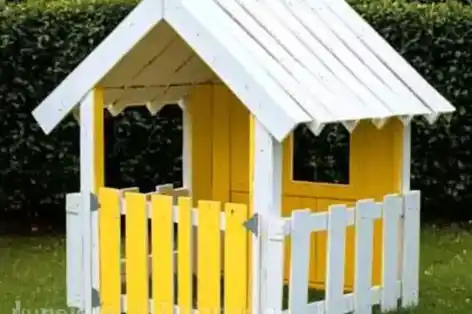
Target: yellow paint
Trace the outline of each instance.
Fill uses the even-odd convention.
[[[225,313],[247,313],[248,303],[248,234],[242,224],[248,219],[248,209],[246,205],[228,203],[225,207],[226,230],[225,233],[225,247],[231,250],[225,249],[224,264],[224,297]]]
[[[126,216],[126,238],[125,242],[126,266],[126,282],[127,304],[127,313],[132,314],[140,314],[149,312],[148,298],[149,294],[148,279],[148,250],[146,200],[146,194],[128,192],[125,196]]]
[[[192,202],[190,198],[186,197],[180,197],[178,201],[179,210],[178,214],[179,219],[178,226],[178,297],[179,313],[184,314],[192,314],[193,298],[193,283],[192,279],[193,273],[192,265],[193,257],[192,242],[193,244],[192,235],[192,223],[191,216]]]
[[[220,313],[220,276],[221,272],[220,257],[220,202],[208,201],[198,201],[198,234],[197,238],[198,242],[198,269],[197,273],[198,279],[198,290],[197,294],[198,302],[198,311],[203,314]]]
[[[188,108],[191,119],[192,131],[192,183],[192,197],[195,207],[198,200],[212,199],[212,170],[213,164],[212,157],[213,153],[212,148],[212,120],[213,86],[196,86],[189,94],[186,101],[186,107]]]
[[[249,181],[250,169],[249,165],[250,159],[250,143],[251,139],[250,132],[250,114],[246,107],[241,103],[236,100],[230,105],[230,138],[228,139],[230,143],[230,173],[231,191],[249,193]]]
[[[173,246],[173,197],[165,195],[152,195],[151,199],[152,209],[151,219],[152,241],[152,275],[153,313],[160,314],[173,313],[174,302],[173,293],[174,293]]]
[[[292,180],[292,136],[284,142],[283,181],[283,214],[289,216],[291,211],[301,206],[310,208],[314,211],[326,211],[329,205],[337,203],[352,204],[357,200],[367,198],[382,199],[385,194],[399,191],[399,182],[401,178],[402,126],[398,120],[390,120],[382,130],[378,130],[371,122],[362,121],[351,136],[350,155],[350,184],[344,185],[295,181]],[[254,148],[250,123],[251,119],[249,111],[223,86],[214,87],[213,97],[205,96],[200,98],[213,99],[213,115],[207,114],[206,122],[212,119],[213,130],[205,129],[205,132],[212,132],[212,136],[200,134],[199,138],[208,141],[203,146],[212,150],[212,154],[206,154],[206,160],[213,158],[212,171],[212,199],[222,201],[241,202],[250,206],[251,158],[250,149]],[[325,234],[321,233],[312,236],[312,266],[310,280],[311,286],[321,287],[324,283],[326,240]],[[354,231],[352,227],[347,232],[346,288],[353,286]],[[380,279],[380,254],[381,224],[376,222],[374,245],[374,282],[378,283]],[[202,180],[194,176],[194,184],[207,185],[207,180]],[[194,146],[193,156],[203,153],[198,146]],[[227,110],[228,114],[223,113]]]
[[[121,314],[120,301],[121,295],[120,252],[120,195],[119,190],[101,187],[98,192],[98,197],[100,205],[99,218],[99,227],[100,233],[99,244],[100,248],[101,290],[100,295],[102,310],[104,313],[115,314]]]
[[[213,99],[214,103],[213,108],[213,131],[212,158],[213,167],[212,176],[212,199],[223,202],[228,202],[230,197],[230,142],[228,141],[230,130],[230,114],[229,110],[232,100],[235,99],[227,88],[223,86],[215,86],[213,90],[214,92]]]
[[[251,151],[254,147],[250,113],[226,86],[201,86],[194,88],[190,94],[187,104],[190,108],[193,130],[192,139],[193,177],[193,202],[204,199],[247,204],[251,213],[251,189],[250,185],[252,170],[252,156]],[[356,200],[370,198],[380,200],[387,194],[400,191],[401,172],[403,126],[399,120],[392,119],[379,131],[370,121],[361,121],[350,138],[350,183],[346,185],[312,182],[292,181],[292,136],[284,142],[283,179],[283,214],[287,217],[294,209],[309,208],[313,211],[326,211],[331,204],[343,204],[354,205]],[[324,286],[326,266],[326,234],[321,232],[312,235],[310,286],[319,288]],[[346,241],[346,289],[353,287],[354,253],[354,228],[350,227],[347,232]],[[375,223],[373,277],[374,284],[380,283],[381,261],[381,221]],[[248,270],[248,282],[250,288],[251,274]],[[251,249],[251,244],[249,240],[248,253]]]

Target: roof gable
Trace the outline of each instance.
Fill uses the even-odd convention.
[[[45,133],[50,133],[62,120],[108,72],[112,70],[121,59],[154,27],[163,19],[162,3],[160,1],[150,0],[146,0],[140,2],[116,28],[44,99],[40,105],[35,108],[33,115]]]
[[[143,0],[128,16],[34,111],[33,115],[47,134],[80,102],[80,100],[122,61],[126,60],[128,52],[143,39],[148,32],[165,20],[175,31],[234,93],[278,140],[283,140],[299,123],[307,123],[315,134],[319,133],[325,124],[341,121],[351,130],[359,119],[373,119],[377,126],[381,126],[389,117],[401,117],[407,122],[415,115],[425,115],[432,122],[442,113],[451,113],[455,108],[433,88],[379,35],[343,0],[303,0],[295,1],[275,0],[270,2],[247,0]]]

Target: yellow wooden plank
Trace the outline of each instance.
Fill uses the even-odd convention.
[[[198,309],[200,313],[220,313],[220,276],[221,272],[220,257],[220,202],[210,201],[198,201],[198,234],[197,238],[198,244],[198,270],[197,274],[198,278]]]
[[[230,249],[225,249],[224,265],[224,301],[225,313],[247,313],[248,309],[248,231],[243,227],[243,223],[248,219],[248,206],[241,204],[234,204],[228,203],[225,207],[226,230],[225,231],[225,247]]]
[[[116,314],[121,313],[120,303],[121,291],[120,256],[120,194],[118,190],[109,188],[99,188],[98,197],[100,205],[99,216],[99,237],[101,280],[101,294],[100,292],[102,309],[105,313]]]
[[[164,195],[152,195],[151,199],[152,209],[152,221],[151,225],[152,235],[152,276],[153,306],[155,314],[167,314],[173,312],[174,302],[173,294],[174,290],[173,248],[173,197]]]
[[[230,185],[232,191],[247,192],[249,191],[249,179],[248,175],[249,171],[249,162],[250,154],[248,141],[250,136],[250,113],[246,107],[236,98],[233,98],[230,104],[230,170],[231,174]]]
[[[234,96],[226,86],[215,86],[214,89],[213,114],[213,140],[212,149],[213,153],[212,158],[213,158],[212,187],[212,200],[215,200],[223,202],[228,202],[230,197],[230,111],[230,102],[233,100]]]
[[[212,195],[212,119],[213,86],[197,86],[191,89],[186,101],[186,107],[189,111],[191,119],[192,131],[192,164],[195,165],[192,169],[192,197],[193,201],[204,199],[211,199]]]
[[[178,213],[178,287],[178,297],[179,313],[184,314],[191,314],[193,309],[193,271],[192,267],[193,253],[192,242],[193,244],[192,233],[193,229],[191,215],[192,217],[192,200],[187,197],[180,197],[178,201],[179,210]]]
[[[236,192],[232,191],[231,194],[231,202],[240,204],[244,204],[249,206],[249,193],[247,192]]]
[[[149,292],[148,281],[148,248],[147,227],[146,194],[128,192],[125,196],[126,216],[126,273],[127,314],[137,314],[148,313],[149,308],[148,301]]]

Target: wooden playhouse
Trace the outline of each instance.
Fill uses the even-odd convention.
[[[248,1],[221,0],[142,0],[103,42],[34,110],[33,115],[46,134],[72,112],[80,122],[80,193],[67,194],[67,230],[68,304],[90,313],[189,313],[193,311],[213,313],[311,313],[370,313],[373,304],[381,304],[382,310],[395,309],[400,298],[404,307],[418,303],[419,192],[410,190],[410,122],[413,117],[421,115],[433,123],[443,114],[451,114],[455,109],[404,60],[343,0]],[[179,104],[184,114],[183,187],[175,188],[158,181],[156,191],[119,190],[107,187],[104,180],[103,115],[105,109],[115,115],[132,106],[146,106],[153,115],[167,104]],[[326,125],[340,123],[350,132],[348,183],[311,182],[295,178],[292,171],[294,130],[303,126],[318,136]],[[316,301],[308,300],[307,287],[325,290],[325,299]],[[126,219],[125,259],[121,258],[120,219]],[[284,283],[289,285],[287,310],[282,304]],[[153,226],[150,232],[147,228],[148,218]],[[177,241],[173,226],[177,225]]]

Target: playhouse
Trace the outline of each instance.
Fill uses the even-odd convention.
[[[276,0],[270,1],[238,0],[142,0],[103,42],[34,110],[33,115],[46,134],[72,112],[80,124],[80,192],[67,194],[67,298],[69,306],[83,309],[85,313],[221,313],[295,313],[371,313],[373,305],[379,304],[383,311],[397,309],[399,299],[404,307],[418,303],[420,194],[409,189],[411,120],[418,115],[433,123],[442,115],[449,116],[455,108],[431,86],[343,0]],[[104,177],[103,114],[106,109],[114,116],[138,106],[145,106],[153,116],[165,105],[179,105],[183,111],[183,187],[177,187],[157,181],[155,191],[107,187]],[[340,124],[349,132],[348,179],[342,182],[316,182],[297,177],[293,170],[295,130],[303,127],[317,136],[331,124]],[[315,300],[308,294],[314,289],[324,291],[324,298]],[[126,220],[126,237],[121,244],[120,223]]]

